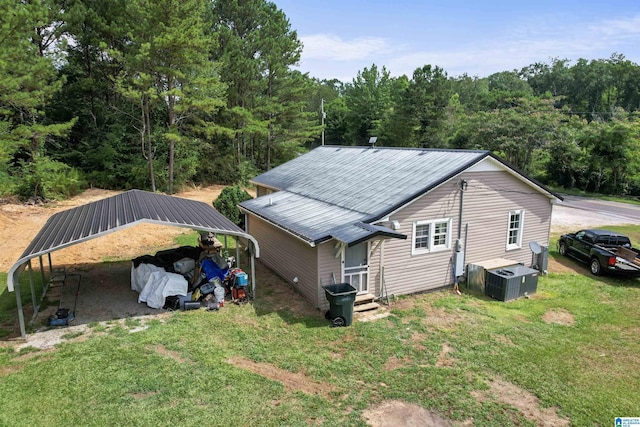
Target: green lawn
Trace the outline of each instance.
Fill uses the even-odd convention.
[[[116,321],[93,325],[82,334],[70,333],[52,352],[29,348],[16,352],[14,342],[0,346],[0,425],[128,425],[192,425],[249,426],[366,425],[362,411],[386,400],[401,400],[420,405],[457,425],[494,426],[540,424],[490,388],[492,384],[507,384],[514,390],[537,397],[535,404],[540,413],[552,409],[576,426],[612,425],[616,416],[640,416],[640,339],[640,281],[554,273],[541,277],[535,297],[503,303],[467,292],[460,296],[444,291],[402,298],[393,303],[390,316],[373,322],[356,322],[349,328],[330,328],[321,314],[304,316],[278,307],[282,302],[275,284],[258,286],[258,300],[243,306],[228,304],[218,312],[195,311],[170,313],[165,319]],[[255,373],[254,365],[273,373]],[[557,256],[552,244],[551,257]]]

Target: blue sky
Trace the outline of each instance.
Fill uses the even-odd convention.
[[[484,77],[496,72],[518,69],[536,62],[550,62],[550,58],[564,58],[574,61],[579,58],[592,59],[608,58],[615,52],[636,63],[640,63],[640,1],[636,0],[555,0],[468,1],[392,0],[271,0],[286,14],[304,45],[302,56],[298,69],[320,79],[338,78],[344,82],[351,82],[358,72],[374,63],[379,67],[385,66],[393,76],[406,75],[410,77],[415,69],[427,64],[441,66],[451,77],[463,74]]]

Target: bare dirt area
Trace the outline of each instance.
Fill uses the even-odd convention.
[[[490,392],[475,392],[475,396],[480,402],[487,400],[491,396],[499,401],[512,406],[516,408],[529,420],[540,426],[570,426],[569,421],[558,416],[556,412],[555,408],[541,408],[538,398],[534,395],[509,382],[497,378],[487,382],[490,388]]]
[[[328,383],[320,382],[314,380],[303,373],[293,373],[269,364],[256,362],[246,358],[236,357],[229,360],[228,363],[242,368],[275,381],[281,382],[288,391],[300,391],[307,394],[315,395],[319,395],[325,398],[329,398],[329,393],[336,389]]]
[[[171,246],[176,236],[189,231],[182,228],[142,224],[54,252],[51,257],[55,267],[64,267],[80,277],[82,289],[78,296],[75,322],[70,327],[31,334],[24,340],[17,340],[19,347],[30,346],[43,349],[51,349],[62,340],[85,339],[89,323],[134,317],[162,319],[166,314],[166,310],[155,310],[137,302],[137,293],[130,288],[130,262],[125,261],[104,263],[110,259],[132,259]],[[0,239],[4,244],[0,262],[0,271],[7,272],[20,256],[51,215],[64,210],[117,194],[113,191],[91,189],[69,200],[41,205],[28,205],[0,200]],[[449,426],[453,423],[419,406],[398,400],[382,402],[366,410],[362,416],[370,426]],[[539,425],[569,425],[566,421],[558,417],[553,409],[541,409],[536,397],[503,380],[496,379],[488,383],[490,390],[477,394],[476,398],[480,401],[492,398],[517,408],[530,420]],[[298,296],[290,286],[258,262],[256,275],[262,289],[268,289],[269,309],[277,311],[285,308],[298,315],[323,315]],[[228,361],[232,364],[239,364],[256,373],[282,382],[287,389],[320,394],[325,397],[333,390],[330,385],[316,382],[301,373],[291,373],[269,365],[244,359]],[[573,231],[580,228],[614,224],[615,220],[603,215],[555,205],[551,232]],[[219,196],[223,186],[212,186],[201,188],[192,188],[175,195],[209,204]],[[426,321],[430,326],[444,328],[462,319],[442,309],[430,308]],[[549,260],[549,271],[585,273],[579,264],[553,258]],[[437,361],[437,366],[446,369],[456,365],[450,354],[454,350],[445,342]],[[568,325],[572,324],[571,314],[564,312],[549,312],[544,316],[544,321]],[[402,299],[393,303],[395,308],[411,308],[416,301],[412,299]],[[406,361],[394,358],[384,369],[400,369]],[[160,346],[154,349],[170,358],[180,357]],[[45,308],[38,319],[44,319],[58,307]],[[15,344],[20,332],[16,328],[9,341]],[[355,316],[358,321],[373,320],[366,317],[359,319]],[[69,297],[63,293],[60,298]]]
[[[397,400],[389,400],[370,408],[364,411],[363,415],[365,419],[370,426],[381,427],[395,427],[399,426],[412,427],[447,427],[453,425],[448,421],[443,419],[436,414],[428,411],[417,405]]]

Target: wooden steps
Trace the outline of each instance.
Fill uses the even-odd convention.
[[[369,311],[377,310],[381,306],[375,302],[375,296],[370,294],[360,294],[362,295],[357,295],[354,304],[354,313],[359,313]]]

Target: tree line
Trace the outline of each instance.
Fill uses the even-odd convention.
[[[558,59],[484,77],[450,76],[439,66],[425,65],[409,76],[392,77],[389,71],[374,64],[360,71],[351,82],[319,80],[295,69],[304,48],[283,11],[270,1],[259,0],[0,0],[0,194],[44,198],[69,196],[89,186],[117,189],[140,188],[171,193],[184,183],[241,183],[320,144],[323,132],[326,145],[366,145],[371,136],[382,146],[488,149],[545,184],[611,194],[636,194],[640,191],[639,146],[640,67],[617,53],[606,59],[569,61]]]

